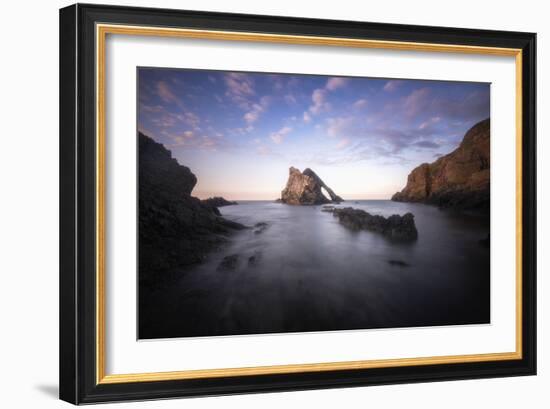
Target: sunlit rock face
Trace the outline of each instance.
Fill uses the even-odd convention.
[[[407,184],[403,190],[394,194],[391,200],[406,202],[422,202],[438,205],[442,207],[463,208],[474,208],[488,210],[490,198],[490,120],[486,119],[478,123],[468,130],[458,148],[452,152],[440,158],[431,164],[425,163],[414,169],[408,176]]]
[[[333,190],[327,186],[317,174],[309,168],[305,169],[303,173],[294,167],[290,167],[289,172],[289,177],[285,188],[281,194],[281,202],[293,205],[316,205],[344,201],[341,197],[335,194]],[[330,199],[325,196],[322,191],[323,187],[329,195]]]

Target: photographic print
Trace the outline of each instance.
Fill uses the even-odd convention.
[[[457,325],[490,323],[490,83],[468,82],[138,67],[137,71],[138,205],[138,339],[145,339]]]

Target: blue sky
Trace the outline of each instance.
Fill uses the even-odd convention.
[[[303,170],[309,166],[338,194],[346,199],[386,199],[405,185],[408,173],[419,164],[432,161],[456,148],[469,128],[490,115],[490,84],[478,83],[259,73],[153,68],[138,68],[138,129],[167,147],[178,161],[191,169],[199,180],[192,194],[201,198],[217,195],[236,200],[264,200],[278,198],[286,183],[290,165]]]

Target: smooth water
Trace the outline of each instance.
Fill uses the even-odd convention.
[[[260,222],[268,223],[268,227],[259,234],[249,228],[232,236],[229,244],[196,268],[182,273],[180,278],[170,286],[158,290],[140,302],[140,338],[155,338],[360,329],[489,323],[490,319],[490,250],[479,243],[489,234],[489,218],[485,216],[458,214],[427,205],[384,201],[348,201],[338,207],[349,206],[382,215],[414,213],[419,239],[412,243],[394,243],[377,233],[365,231],[352,231],[341,225],[331,213],[321,212],[321,206],[292,206],[278,203],[257,201],[219,208],[225,218],[250,226]],[[227,255],[238,255],[235,270],[218,270],[220,263]]]

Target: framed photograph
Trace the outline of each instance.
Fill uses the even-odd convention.
[[[75,4],[60,11],[60,235],[60,398],[74,404],[87,403],[526,375],[536,374],[536,323],[535,34],[527,33]]]

